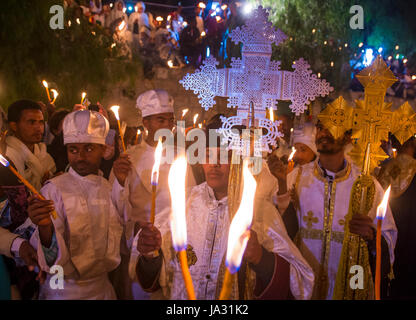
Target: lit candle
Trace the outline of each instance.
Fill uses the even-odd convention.
[[[186,115],[189,110],[188,108],[184,109],[183,108],[182,113],[181,119],[182,121],[185,115]]]
[[[293,138],[294,140],[293,134],[294,130],[292,127],[290,130],[290,139],[289,146],[293,146]]]
[[[83,103],[86,97],[87,93],[86,92],[82,92],[81,99],[81,105],[83,105]]]
[[[270,121],[273,122],[274,122],[274,112],[272,107],[270,107],[269,111],[270,117]]]
[[[197,119],[199,116],[199,114],[195,114],[193,120],[193,127],[195,128],[196,127],[196,123]]]
[[[152,170],[151,182],[152,188],[152,195],[151,214],[150,221],[153,226],[155,219],[155,211],[156,195],[156,191],[158,183],[159,175],[159,170],[162,153],[163,150],[162,145],[162,141],[160,137],[156,148],[155,151],[154,158],[155,156],[154,164]]]
[[[141,134],[141,130],[139,129],[138,128],[135,140],[135,145],[139,144],[138,143],[138,139],[140,134]]]
[[[0,162],[3,166],[8,167],[13,174],[29,189],[32,193],[37,195],[41,200],[45,200],[45,198],[22,176],[21,176],[19,172],[14,169],[10,164],[8,160],[0,154]],[[54,220],[55,218],[56,220],[57,215],[55,211],[54,210],[51,214]]]
[[[170,171],[169,170],[168,182],[171,198],[171,207],[170,224],[172,236],[172,241],[175,251],[179,253],[179,259],[187,293],[190,300],[196,300],[196,299],[191,276],[189,271],[186,253],[187,243],[186,210],[185,191],[185,187],[187,163],[186,158],[183,156],[177,158],[172,165]]]
[[[54,98],[53,99],[51,103],[53,104],[53,102],[54,104],[59,94],[57,91],[58,90],[52,89],[51,90],[53,93]]]
[[[390,194],[391,186],[389,186],[385,193],[381,203],[377,208],[377,222],[376,245],[376,263],[375,286],[375,296],[376,300],[380,300],[380,293],[381,271],[381,232],[382,222],[385,216],[388,204],[389,194]]]
[[[198,126],[201,130],[202,128],[202,123],[199,123]]]
[[[392,152],[393,158],[396,158],[397,154],[397,149],[396,148],[392,148]]]
[[[293,158],[295,153],[296,153],[296,151],[295,147],[292,147],[292,151],[290,155],[289,154],[288,162],[287,173],[291,173],[289,172],[293,171],[294,167],[294,162]]]
[[[243,166],[243,190],[241,203],[230,225],[227,247],[226,260],[226,267],[227,267],[219,299],[222,300],[227,300],[229,297],[231,292],[233,275],[237,272],[241,264],[244,253],[249,239],[250,233],[249,231],[251,226],[253,217],[254,197],[257,185],[255,180],[248,167],[248,161],[244,161]]]
[[[120,119],[119,114],[119,110],[120,106],[119,106],[115,105],[117,106],[112,106],[111,109],[115,116],[117,120],[119,130],[119,134],[121,139],[123,151],[126,152],[126,150],[123,135],[121,131]]]
[[[205,3],[201,2],[198,4],[199,9],[200,8],[203,9],[207,8],[206,7]]]
[[[49,103],[51,100],[50,94],[49,92],[48,85],[47,81],[43,80],[42,83],[45,88],[47,95]]]

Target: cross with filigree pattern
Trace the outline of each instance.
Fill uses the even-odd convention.
[[[294,63],[293,67],[294,71],[288,71],[280,70],[280,61],[271,61],[272,43],[278,45],[286,39],[286,35],[280,30],[274,28],[268,20],[268,12],[260,6],[249,18],[244,26],[238,27],[231,32],[230,37],[236,44],[243,42],[242,59],[232,58],[231,68],[217,69],[218,62],[212,57],[206,59],[200,69],[191,74],[187,74],[180,82],[186,90],[193,90],[198,96],[201,106],[207,110],[215,105],[215,96],[228,97],[227,108],[237,108],[237,116],[223,119],[223,126],[219,131],[225,135],[225,142],[229,142],[232,149],[241,149],[240,137],[230,131],[232,126],[245,124],[250,108],[250,102],[254,103],[254,107],[256,121],[255,126],[266,129],[267,134],[261,138],[262,151],[270,151],[269,145],[276,146],[276,137],[283,136],[278,130],[279,121],[272,122],[265,117],[268,109],[277,109],[278,100],[289,100],[293,103],[289,106],[293,112],[298,115],[306,110],[309,103],[317,97],[327,95],[334,89],[324,80],[318,79],[312,72],[308,63],[301,58]]]
[[[349,154],[354,162],[360,167],[362,167],[366,147],[368,143],[371,143],[370,162],[370,171],[377,167],[380,160],[384,160],[387,156],[380,146],[380,140],[388,140],[388,132],[392,132],[399,140],[402,143],[412,136],[416,131],[416,119],[415,114],[408,102],[404,104],[397,110],[393,112],[391,108],[392,103],[388,103],[384,101],[385,94],[388,88],[397,81],[397,79],[379,55],[375,60],[372,65],[362,70],[356,77],[363,84],[364,88],[365,96],[364,100],[357,100],[355,109],[349,106],[342,96],[326,107],[318,116],[323,125],[328,128],[331,133],[335,138],[339,138],[349,129],[353,130],[354,147]]]

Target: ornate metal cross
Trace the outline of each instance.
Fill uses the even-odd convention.
[[[179,82],[188,90],[193,90],[198,96],[201,106],[207,110],[215,105],[215,96],[228,97],[227,108],[237,108],[237,116],[223,119],[223,126],[219,131],[224,134],[224,140],[230,143],[230,148],[242,151],[243,146],[238,135],[230,131],[233,126],[245,124],[250,109],[249,104],[254,102],[255,110],[256,127],[266,129],[267,134],[261,137],[262,151],[269,151],[269,145],[276,146],[276,137],[283,136],[278,130],[279,121],[272,122],[266,118],[267,109],[277,109],[278,100],[291,100],[290,108],[297,116],[306,110],[308,104],[318,96],[328,95],[333,89],[325,80],[318,79],[316,75],[312,75],[309,64],[302,58],[294,62],[293,71],[280,70],[280,61],[271,61],[272,43],[278,45],[286,39],[286,35],[280,30],[274,28],[268,20],[268,12],[260,6],[250,17],[242,28],[235,28],[230,35],[232,41],[236,43],[243,42],[242,59],[232,57],[231,68],[217,69],[218,62],[212,57],[206,59],[200,69],[193,74],[188,74]]]

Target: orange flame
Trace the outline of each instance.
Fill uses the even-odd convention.
[[[245,161],[243,165],[243,178],[244,184],[241,203],[230,225],[227,248],[226,265],[231,273],[235,273],[240,267],[243,255],[246,248],[249,237],[248,229],[250,229],[253,217],[254,197],[257,185],[255,180],[248,167],[248,161]]]
[[[196,124],[197,119],[199,116],[199,114],[195,114],[194,118],[193,119],[194,127]]]
[[[171,166],[168,178],[168,182],[171,198],[171,207],[172,209],[170,219],[172,238],[173,245],[176,251],[186,250],[187,241],[186,212],[185,193],[185,184],[187,164],[186,158],[183,156],[177,158]]]
[[[296,152],[296,151],[295,147],[292,147],[292,151],[290,155],[289,156],[288,161],[291,161],[293,159],[294,155]]]
[[[118,121],[120,120],[119,115],[119,110],[120,106],[114,105],[116,106],[112,106],[111,109],[115,116]]]
[[[390,185],[386,191],[380,204],[377,208],[377,219],[384,219],[387,210],[389,195],[390,195],[391,185]]]

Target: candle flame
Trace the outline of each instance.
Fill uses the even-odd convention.
[[[269,110],[270,114],[270,119],[273,123],[274,121],[274,112],[272,107],[271,106]]]
[[[126,24],[124,20],[123,20],[118,27],[119,31],[122,31],[124,28]]]
[[[184,109],[182,111],[182,119],[184,117],[189,110],[188,108]]]
[[[137,135],[140,135],[141,134],[141,130],[139,128],[137,131]]]
[[[58,90],[53,89],[50,90],[52,91],[54,96],[54,99],[55,101],[58,96],[60,94],[56,91]]]
[[[173,245],[176,251],[180,251],[186,249],[187,241],[186,213],[185,190],[185,182],[187,163],[186,158],[183,156],[177,158],[171,166],[168,177],[168,182],[171,198],[171,210],[170,222]]]
[[[220,16],[216,16],[216,21],[219,22],[221,21],[221,17]]]
[[[160,137],[157,146],[155,150],[155,156],[154,164],[152,170],[151,184],[155,186],[157,186],[159,177],[159,170],[161,159],[163,149],[162,146],[162,141]]]
[[[206,7],[205,3],[201,2],[198,4],[199,9],[200,8],[203,9],[207,8]]]
[[[47,89],[48,88],[48,84],[47,81],[43,80],[42,82],[43,86]]]
[[[201,37],[202,37],[206,36],[206,32],[204,31],[202,32],[201,33]]]
[[[170,60],[166,63],[168,64],[169,68],[173,68],[173,64],[172,60]]]
[[[292,151],[290,155],[289,156],[288,161],[291,161],[292,160],[294,155],[296,152],[296,151],[295,147],[292,147]]]
[[[199,114],[195,114],[193,120],[194,126],[196,123],[197,119],[199,116]]]
[[[77,24],[80,24],[80,19],[78,17],[76,20]]]
[[[111,109],[115,116],[118,121],[120,120],[119,115],[119,110],[120,106],[116,105],[114,106],[113,106],[109,109]]]
[[[221,8],[224,12],[227,8],[227,5],[225,4],[221,6]]]
[[[156,21],[160,22],[164,21],[164,18],[160,16],[159,15],[156,19]]]
[[[84,100],[87,94],[85,93],[87,92],[82,92],[82,102]]]
[[[380,204],[377,208],[377,219],[384,219],[387,210],[389,195],[390,195],[391,185],[390,185],[386,191]]]
[[[202,128],[202,123],[199,123],[198,126],[200,128]]]
[[[9,162],[7,160],[4,156],[0,154],[0,162],[3,166],[7,167],[9,166]]]
[[[248,232],[251,226],[253,217],[254,197],[257,185],[255,179],[248,169],[248,161],[245,161],[243,165],[243,183],[244,183],[241,203],[230,225],[228,240],[226,259],[226,265],[231,273],[237,272],[241,264],[242,258],[248,242],[249,236]]]

